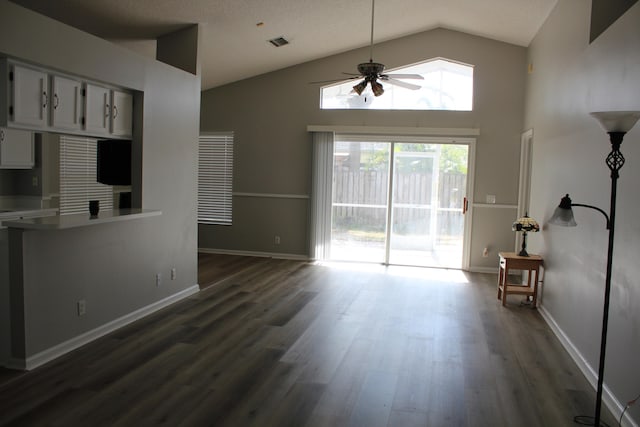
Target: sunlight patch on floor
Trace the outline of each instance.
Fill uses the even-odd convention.
[[[418,278],[423,278],[427,280],[452,283],[470,283],[463,270],[451,269],[433,268],[414,266],[404,266],[394,265],[386,266],[381,264],[373,263],[341,262],[339,261],[318,261],[317,265],[325,266],[332,269],[357,272],[383,274],[387,274],[392,276]]]

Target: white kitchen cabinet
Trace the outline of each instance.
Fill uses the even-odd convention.
[[[28,169],[34,167],[33,133],[25,130],[5,128],[0,128],[0,168],[7,169]]]
[[[127,139],[132,138],[133,114],[133,94],[125,90],[105,84],[92,82],[75,76],[26,64],[5,58],[0,58],[0,74],[7,84],[0,84],[0,126],[37,131],[47,131],[97,137],[109,137]]]
[[[93,84],[88,83],[86,86],[85,109],[85,130],[89,133],[96,135],[108,135],[110,131],[111,121],[111,100],[110,89]]]
[[[114,136],[131,137],[132,133],[133,99],[132,94],[116,90],[112,90],[112,99],[111,132]]]
[[[82,82],[78,80],[53,74],[51,77],[51,91],[52,95],[51,104],[51,123],[52,127],[62,130],[82,130],[82,125],[83,111]]]
[[[132,131],[132,113],[133,99],[132,94],[118,90],[110,89],[101,86],[88,83],[86,86],[85,115],[86,124],[84,129],[89,133],[106,136],[131,137]]]
[[[9,111],[9,123],[21,126],[26,126],[38,129],[48,126],[48,110],[50,103],[50,96],[48,80],[48,74],[44,71],[16,64],[11,64],[9,68],[9,83],[10,88],[8,113]]]

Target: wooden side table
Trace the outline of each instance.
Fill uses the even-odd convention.
[[[514,252],[499,252],[500,261],[499,265],[498,288],[497,298],[502,300],[502,305],[505,306],[508,294],[516,294],[532,296],[532,307],[537,307],[537,294],[539,278],[539,269],[543,262],[542,256],[536,255],[531,255],[527,257],[521,256]],[[519,270],[528,272],[528,277],[527,284],[518,284],[508,283],[509,274],[509,270]],[[535,278],[532,282],[532,276],[535,272]]]

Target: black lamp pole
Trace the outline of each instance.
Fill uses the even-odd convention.
[[[570,206],[581,206],[597,210],[605,216],[609,232],[604,299],[597,387],[595,417],[583,416],[574,416],[574,421],[578,424],[600,426],[604,374],[611,286],[612,266],[615,229],[617,186],[617,181],[619,177],[619,171],[626,161],[620,150],[624,136],[640,119],[640,111],[603,111],[590,113],[609,134],[611,145],[611,150],[606,159],[606,163],[611,173],[610,215],[603,210],[594,206],[581,204],[572,204],[568,194],[564,197],[549,222],[555,224],[569,226],[576,226]]]
[[[611,172],[611,186],[610,209],[609,216],[601,209],[594,206],[582,204],[572,204],[567,196],[569,206],[580,206],[594,209],[600,212],[605,216],[609,233],[606,270],[604,300],[600,351],[598,373],[595,414],[593,420],[591,424],[591,417],[583,416],[577,416],[573,419],[578,423],[585,425],[589,425],[600,426],[604,374],[608,325],[608,318],[610,299],[613,253],[615,229],[617,186],[617,181],[619,177],[619,171],[624,164],[625,160],[620,150],[620,148],[625,132],[609,132],[612,149],[605,161]]]
[[[529,255],[526,250],[526,244],[527,232],[525,229],[523,232],[523,238],[520,253],[519,251],[518,256],[521,256],[528,257]]]
[[[619,177],[619,171],[624,164],[625,160],[620,150],[621,143],[625,134],[624,132],[609,132],[612,149],[606,160],[607,165],[611,172],[611,190],[609,220],[609,233],[607,259],[604,301],[599,364],[594,426],[600,426],[601,410],[605,361],[607,333],[608,327],[608,314],[609,310],[614,239],[616,208],[617,186],[617,181]]]

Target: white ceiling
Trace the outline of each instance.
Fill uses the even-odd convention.
[[[195,23],[203,24],[202,58],[202,90],[368,45],[370,40],[371,0],[10,0],[16,3],[103,38],[118,41],[154,40],[159,36]],[[440,27],[451,29],[527,47],[558,0],[378,0],[375,5],[375,43]],[[279,36],[285,37],[291,44],[278,48],[274,47],[266,41]]]

